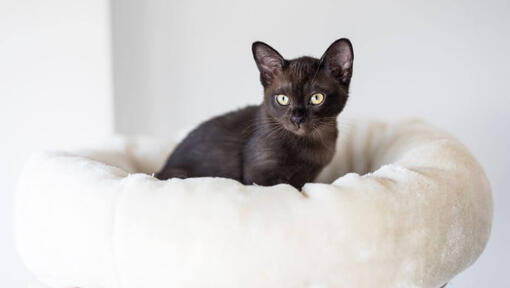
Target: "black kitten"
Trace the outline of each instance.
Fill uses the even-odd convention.
[[[307,182],[313,181],[325,165],[329,163],[334,155],[337,135],[337,116],[343,109],[347,101],[349,85],[352,73],[353,57],[352,45],[348,39],[339,39],[330,46],[321,58],[303,57],[287,61],[274,49],[262,42],[253,42],[252,49],[254,58],[260,72],[260,78],[265,91],[262,105],[248,107],[216,117],[202,124],[194,130],[181,142],[170,156],[166,164],[156,177],[160,179],[210,176],[232,178],[245,184],[272,185],[280,183],[287,183],[299,189]]]

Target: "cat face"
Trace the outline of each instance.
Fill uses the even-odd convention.
[[[264,88],[264,109],[269,116],[287,130],[297,135],[304,136],[312,136],[320,133],[320,129],[336,128],[336,117],[343,109],[348,97],[348,90],[352,73],[353,55],[352,45],[348,39],[339,39],[332,44],[320,59],[309,57],[302,57],[291,60],[286,60],[275,50],[263,42],[255,42],[252,47],[253,54],[259,70],[261,82]]]

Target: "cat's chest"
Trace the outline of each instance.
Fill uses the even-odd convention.
[[[310,165],[314,167],[320,167],[324,166],[330,162],[335,152],[335,141],[333,140],[326,142],[311,143],[298,140],[279,139],[271,142],[263,142],[257,146],[254,152],[260,157],[256,157],[265,162],[273,162],[278,165],[295,165],[299,166],[304,165]]]
[[[296,155],[297,160],[300,161],[321,166],[328,164],[331,160],[334,154],[335,150],[335,141],[331,141],[327,143],[317,143],[314,145],[295,145],[293,148],[289,149],[293,155]]]

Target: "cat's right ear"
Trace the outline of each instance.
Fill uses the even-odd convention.
[[[268,45],[262,42],[258,41],[252,44],[252,50],[254,59],[260,72],[261,81],[263,86],[267,86],[271,84],[274,80],[275,76],[282,72],[285,62],[284,58],[274,49]]]

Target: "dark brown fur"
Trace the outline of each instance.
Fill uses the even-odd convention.
[[[330,162],[335,151],[335,145],[338,133],[336,118],[343,109],[347,100],[353,60],[352,46],[347,39],[339,39],[332,44],[321,58],[303,57],[287,61],[274,49],[262,42],[255,42],[252,47],[255,60],[261,74],[261,81],[264,88],[264,99],[261,105],[248,107],[216,117],[203,123],[189,134],[176,148],[161,171],[155,175],[160,179],[210,176],[232,178],[245,184],[272,185],[286,182],[299,189],[307,182],[313,181],[325,165]],[[319,105],[310,105],[310,98],[313,93],[324,93],[325,101]],[[277,94],[288,95],[291,104],[283,107],[274,99]]]

